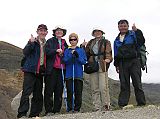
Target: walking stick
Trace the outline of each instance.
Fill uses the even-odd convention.
[[[62,76],[63,82],[63,86],[64,100],[66,108],[66,111],[68,111],[67,97],[67,90],[65,80],[63,68],[62,61],[62,55],[61,58],[61,66]],[[62,50],[62,44],[63,43],[59,42],[59,46]]]
[[[74,112],[74,91],[75,93],[74,88],[74,78],[75,78],[74,74],[75,70],[74,72],[75,69],[74,68],[75,56],[73,54],[73,77],[72,90],[72,94],[73,92],[72,97],[72,112]]]
[[[63,83],[63,88],[64,86],[63,90],[64,96],[64,100],[66,108],[66,111],[68,111],[67,98],[67,92],[65,80],[64,76],[63,65],[61,64],[62,75]]]

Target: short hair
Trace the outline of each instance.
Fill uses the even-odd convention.
[[[127,20],[123,19],[119,21],[118,20],[118,25],[121,24],[127,23],[125,24],[129,25],[129,22]]]

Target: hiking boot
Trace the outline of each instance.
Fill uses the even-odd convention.
[[[25,119],[29,117],[26,116],[22,116],[22,117],[18,119]]]
[[[109,111],[110,109],[108,105],[104,105],[102,108],[102,111]]]
[[[24,117],[22,118],[26,117],[26,114],[24,113],[18,113],[17,118],[21,118]]]
[[[31,114],[30,113],[29,118],[35,117],[39,117],[39,114]]]
[[[53,116],[55,114],[53,113],[47,113],[46,116]]]

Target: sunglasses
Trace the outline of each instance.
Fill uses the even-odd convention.
[[[69,41],[77,41],[77,39],[69,39]]]

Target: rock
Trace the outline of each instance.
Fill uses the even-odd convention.
[[[151,108],[155,108],[157,106],[153,105],[149,105],[146,107]]]
[[[15,99],[14,97],[11,103],[11,107],[15,114],[17,115],[19,104],[20,106],[20,101],[22,93],[22,91],[17,95],[15,97]],[[31,101],[32,95],[28,98],[30,98],[30,103]],[[30,112],[29,110],[28,113]],[[27,115],[28,115],[28,114],[27,113]]]
[[[4,110],[0,110],[0,119],[8,119],[7,114]]]
[[[134,108],[134,105],[128,105],[126,106],[125,106],[122,108],[123,110],[130,109]]]

